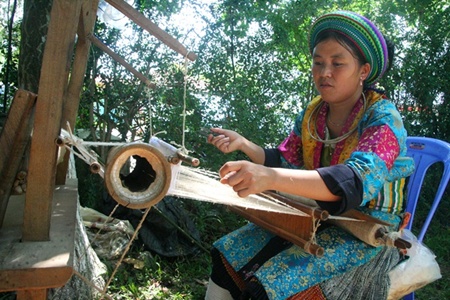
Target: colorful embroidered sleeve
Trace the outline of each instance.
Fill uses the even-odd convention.
[[[344,162],[359,173],[362,179],[363,185],[363,198],[362,205],[364,205],[377,196],[386,181],[392,181],[409,175],[413,169],[412,163],[404,165],[407,168],[399,169],[396,163],[398,157],[403,157],[406,153],[406,134],[400,114],[392,103],[387,100],[382,100],[377,102],[369,108],[360,124],[360,139],[356,148],[349,159]]]

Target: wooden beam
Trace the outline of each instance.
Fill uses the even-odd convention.
[[[95,46],[96,46],[103,51],[109,55],[123,66],[138,78],[145,84],[150,88],[155,89],[156,85],[150,81],[147,77],[138,71],[124,60],[123,58],[118,55],[113,51],[110,49],[101,41],[93,35],[92,34],[89,38]]]
[[[175,51],[193,61],[197,60],[197,55],[193,52],[188,51],[180,42],[166,32],[160,28],[154,23],[144,16],[143,14],[136,10],[129,4],[122,0],[105,0],[110,4],[138,25],[160,40],[162,42]]]
[[[63,102],[63,95],[67,87],[70,65],[81,8],[82,0],[54,0],[53,2],[41,71],[36,107],[34,128],[31,146],[23,229],[23,241],[44,241],[49,239],[52,200],[55,183],[57,147],[54,140],[59,136]]]
[[[33,111],[36,99],[36,95],[27,91],[19,89],[15,94],[13,101],[8,114],[7,120],[0,136],[0,228],[2,227],[7,205],[16,176],[18,172],[31,137],[31,132],[33,124]]]
[[[66,125],[68,122],[73,130],[74,128],[79,107],[81,90],[83,85],[88,61],[91,42],[87,37],[92,34],[96,18],[99,0],[84,0],[82,4],[81,10],[79,18],[77,34],[78,38],[75,51],[73,65],[71,73],[70,80],[67,90],[64,96],[64,105],[60,127],[66,129]],[[69,152],[66,150],[63,161],[57,165],[56,182],[57,185],[61,185],[65,183],[69,160]]]

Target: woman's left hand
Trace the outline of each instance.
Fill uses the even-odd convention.
[[[241,197],[246,197],[251,194],[256,194],[270,189],[269,186],[275,175],[273,169],[247,161],[232,161],[224,164],[219,171],[221,178],[221,183],[230,185],[237,194]]]

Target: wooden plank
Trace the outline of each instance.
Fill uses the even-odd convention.
[[[50,241],[21,242],[21,229],[23,221],[25,195],[13,195],[9,202],[4,224],[0,232],[0,292],[6,291],[29,290],[39,290],[64,286],[73,274],[73,260],[75,248],[74,241],[75,241],[76,217],[78,201],[77,179],[69,179],[67,185],[56,187],[54,191],[51,219]]]
[[[17,291],[16,296],[16,300],[46,300],[47,298],[48,290],[46,289],[34,289],[32,290],[21,290]]]
[[[141,27],[157,38],[162,42],[175,51],[180,54],[186,57],[192,61],[196,61],[197,55],[193,52],[188,51],[180,42],[166,32],[160,28],[154,23],[144,16],[143,14],[136,10],[129,4],[122,0],[105,0],[110,4]]]
[[[52,196],[55,183],[57,147],[54,140],[59,136],[64,93],[67,86],[69,70],[81,7],[82,0],[54,0],[51,13],[40,78],[36,107],[34,128],[31,146],[23,229],[23,241],[44,241],[49,239]]]
[[[69,84],[64,99],[64,105],[60,127],[66,129],[68,122],[73,130],[75,127],[75,123],[79,107],[81,91],[84,81],[91,44],[91,42],[87,37],[91,35],[95,24],[99,0],[84,0],[82,4],[78,25],[77,34],[78,38],[75,51],[73,64]],[[69,160],[69,152],[66,151],[62,162],[57,165],[56,182],[57,185],[63,185],[65,183]]]
[[[7,120],[0,136],[0,229],[2,226],[8,201],[15,178],[19,170],[25,151],[30,139],[33,122],[33,110],[36,99],[36,95],[27,91],[19,89],[15,94],[13,101],[8,114]]]

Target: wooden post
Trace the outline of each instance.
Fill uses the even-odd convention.
[[[87,37],[91,35],[95,24],[99,0],[84,0],[81,9],[78,25],[78,30],[77,32],[78,38],[75,51],[73,65],[69,84],[66,92],[64,96],[64,105],[60,127],[67,129],[65,124],[69,123],[72,129],[74,129],[80,101],[80,96],[85,76],[91,43],[91,42]],[[57,166],[56,181],[57,186],[65,184],[70,152],[66,151],[63,161]]]
[[[51,13],[41,72],[35,116],[35,121],[30,153],[28,181],[24,214],[24,220],[22,236],[23,241],[44,241],[49,240],[52,200],[55,184],[57,146],[54,141],[59,136],[63,103],[63,97],[68,81],[68,77],[77,27],[81,9],[82,0],[54,0]]]
[[[47,299],[48,290],[46,289],[31,289],[29,290],[21,290],[17,291],[17,300],[24,300],[43,299]]]

